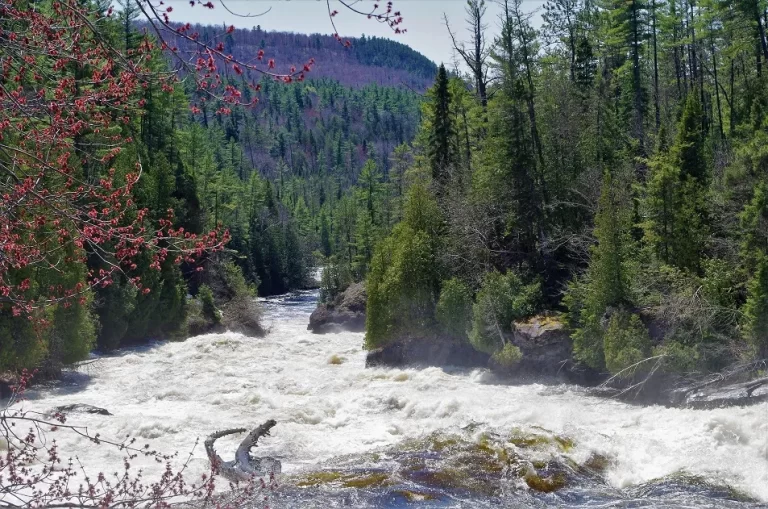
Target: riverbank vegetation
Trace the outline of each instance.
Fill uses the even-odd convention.
[[[500,35],[490,41],[481,28],[488,22],[483,0],[468,1],[469,31],[478,35],[466,45],[455,42],[470,74],[452,74],[441,67],[425,104],[420,129],[407,153],[406,196],[389,212],[382,194],[370,201],[371,217],[400,217],[391,230],[382,227],[372,256],[358,250],[368,290],[366,347],[375,348],[400,340],[465,341],[507,363],[522,362],[513,342],[514,321],[541,312],[560,314],[572,332],[574,359],[596,370],[618,373],[647,359],[663,360],[663,369],[676,372],[704,372],[768,354],[768,199],[768,103],[766,13],[762,2],[610,2],[597,4],[575,0],[547,0],[542,25],[537,29],[519,1],[501,0]]]

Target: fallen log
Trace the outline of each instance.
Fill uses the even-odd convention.
[[[251,457],[250,450],[257,446],[257,442],[261,437],[270,435],[270,431],[276,424],[276,420],[269,420],[251,431],[240,444],[236,452],[234,461],[225,461],[216,453],[213,442],[222,437],[233,434],[246,432],[247,428],[237,428],[214,432],[207,437],[204,443],[205,449],[212,466],[225,478],[233,482],[248,481],[261,476],[280,473],[281,467],[280,461],[270,457],[258,458]]]

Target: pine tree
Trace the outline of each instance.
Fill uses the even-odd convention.
[[[451,98],[449,92],[447,72],[442,64],[438,71],[435,84],[431,92],[430,114],[432,123],[429,134],[428,147],[428,153],[433,180],[441,187],[445,185],[449,178],[455,158],[454,139],[454,128],[451,116]]]

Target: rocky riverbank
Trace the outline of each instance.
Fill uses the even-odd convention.
[[[499,365],[487,354],[479,352],[466,342],[448,341],[437,338],[407,337],[366,353],[366,367],[401,367],[409,365],[448,366],[488,368],[501,377],[522,383],[566,383],[590,387],[593,394],[637,404],[658,404],[671,407],[704,408],[755,404],[768,400],[768,377],[764,377],[765,362],[733,367],[720,373],[683,376],[666,372],[661,367],[661,358],[654,358],[631,374],[619,377],[596,371],[574,360],[570,333],[556,317],[541,315],[514,324],[513,331],[506,339],[519,348],[522,355],[521,361],[512,366]],[[366,294],[363,283],[356,283],[349,287],[330,303],[318,305],[310,317],[308,329],[316,333],[337,332],[342,330],[360,332],[365,331],[365,316]]]

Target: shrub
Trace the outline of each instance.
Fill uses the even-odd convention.
[[[440,281],[440,266],[437,255],[440,249],[440,237],[443,221],[437,202],[426,187],[415,183],[410,189],[405,203],[403,220],[394,227],[391,234],[379,243],[374,252],[366,281],[367,301],[365,348],[375,348],[406,335],[428,335],[434,322],[435,303]]]
[[[258,335],[262,335],[264,331],[261,325],[262,309],[255,297],[248,293],[239,293],[223,307],[222,322],[228,329],[246,334]]]
[[[96,340],[96,328],[94,319],[90,311],[90,298],[83,303],[75,303],[68,307],[58,304],[53,314],[53,328],[51,332],[49,351],[54,362],[67,364],[79,361],[87,358]]]
[[[184,326],[183,335],[189,337],[199,335],[205,333],[210,330],[213,324],[210,320],[205,318],[203,314],[203,307],[200,299],[192,299],[188,305],[188,310],[185,327]],[[184,337],[180,337],[179,339],[184,339]]]
[[[443,330],[449,337],[460,340],[467,340],[472,317],[472,296],[471,291],[463,282],[456,278],[444,281],[436,309],[436,318],[441,325]]]
[[[48,346],[47,335],[41,335],[40,331],[36,331],[31,320],[22,320],[12,316],[11,310],[3,309],[0,313],[0,372],[9,371],[15,372],[25,368],[37,366],[46,355]]]
[[[228,289],[227,294],[230,299],[222,306],[221,321],[228,329],[246,334],[262,335],[264,331],[261,325],[262,310],[255,296],[255,289],[247,283],[240,268],[231,261],[223,265],[224,280]]]
[[[353,278],[351,270],[348,264],[343,262],[338,261],[336,257],[331,257],[326,260],[322,270],[320,286],[320,302],[325,303],[332,302],[339,295],[353,282]]]
[[[612,373],[617,373],[630,366],[650,357],[651,345],[647,330],[638,316],[623,309],[619,309],[611,314],[603,335],[603,344],[606,368]]]
[[[665,370],[670,372],[679,373],[692,373],[698,370],[700,355],[695,347],[689,346],[677,341],[672,340],[654,349],[654,355],[664,355],[663,364]]]
[[[496,351],[492,356],[493,361],[503,368],[510,368],[518,364],[522,358],[522,352],[518,347],[510,342],[504,344],[501,350]]]
[[[215,304],[213,293],[211,289],[208,285],[204,284],[199,287],[198,294],[198,299],[200,300],[202,307],[202,317],[213,324],[219,324],[221,321],[221,315]]]
[[[540,298],[540,287],[538,283],[524,285],[518,275],[511,271],[504,274],[494,271],[487,274],[476,297],[476,301],[473,307],[472,327],[469,338],[476,350],[492,354],[501,349],[504,343],[504,334],[511,332],[513,321],[535,314],[536,305]]]

